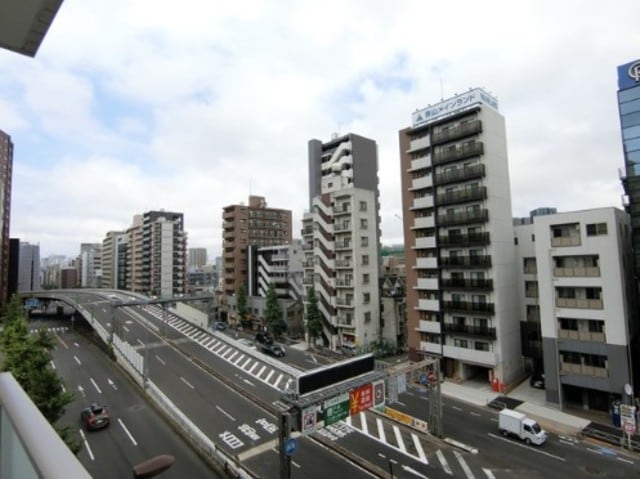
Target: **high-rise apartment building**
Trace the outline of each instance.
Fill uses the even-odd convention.
[[[207,252],[206,248],[188,248],[188,268],[201,268],[207,264]]]
[[[9,266],[10,238],[9,234],[10,222],[11,194],[13,158],[13,144],[9,135],[0,130],[0,307],[7,303],[9,292]]]
[[[248,248],[253,245],[260,246],[269,246],[287,244],[291,243],[292,237],[292,217],[291,210],[269,208],[264,197],[251,195],[248,205],[230,205],[223,208],[223,246],[223,291],[226,296],[234,295],[241,284],[247,286],[248,262]]]
[[[99,243],[82,243],[79,260],[80,270],[80,286],[84,288],[98,288],[102,287],[102,245]]]
[[[625,385],[629,384],[637,394],[633,378],[634,360],[630,346],[638,333],[635,301],[629,216],[623,211],[611,207],[563,213],[535,215],[515,226],[519,277],[518,295],[521,301],[522,352],[534,373],[545,375],[546,401],[561,407],[569,405],[580,408],[608,411],[612,400],[625,398]]]
[[[135,292],[140,292],[144,294],[149,294],[148,290],[144,291],[144,286],[142,278],[142,266],[143,258],[142,254],[143,248],[143,220],[142,215],[134,215],[131,227],[127,228],[128,242],[128,247],[126,253],[126,267],[127,271],[126,280],[126,289]]]
[[[129,236],[127,232],[123,231],[111,231],[106,234],[102,244],[102,287],[112,289],[126,289],[127,283],[127,254],[129,242]]]
[[[367,347],[381,338],[379,287],[379,272],[380,231],[377,144],[373,140],[354,134],[348,134],[324,143],[315,139],[308,142],[309,181],[309,210],[303,216],[304,283],[306,287],[314,286],[323,327],[322,338],[325,344],[333,349],[354,350]]]
[[[19,249],[18,272],[18,283],[17,292],[23,292],[36,291],[41,289],[40,269],[40,250],[39,245],[34,245],[27,242],[20,242]]]
[[[275,290],[279,298],[287,299],[302,300],[304,296],[303,279],[303,269],[302,265],[303,255],[302,244],[300,240],[292,240],[291,244],[259,247],[255,246],[249,247],[248,268],[248,296],[259,296],[266,297],[270,284],[274,284]]]
[[[169,297],[186,292],[186,285],[187,235],[183,228],[184,222],[182,213],[162,211],[148,211],[142,215],[141,250],[137,252],[136,238],[140,239],[140,231],[136,230],[131,231],[134,237],[132,244],[133,254],[138,260],[134,268],[139,277],[134,280],[138,288],[135,292],[165,297]]]
[[[503,116],[497,111],[497,100],[481,88],[477,88],[412,113],[412,126],[399,131],[406,269],[408,344],[411,359],[418,359],[425,355],[441,358],[445,376],[463,379],[478,377],[497,385],[510,383],[518,378],[521,368],[517,295],[515,289],[515,258],[505,126]]]

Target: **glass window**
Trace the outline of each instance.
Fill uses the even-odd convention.
[[[620,103],[627,102],[637,99],[640,99],[640,87],[634,87],[629,89],[618,92],[618,98]]]
[[[363,229],[367,229],[367,219],[361,219],[360,222],[360,228]]]
[[[622,135],[623,139],[626,140],[633,138],[637,138],[640,137],[640,112],[638,112],[638,120],[632,125],[627,125],[623,124]]]
[[[622,103],[620,105],[620,114],[623,115],[632,112],[640,111],[640,99],[636,99],[628,102]]]
[[[636,139],[632,139],[626,140],[624,142],[624,146],[626,151],[631,151],[640,150],[640,138],[634,138]]]

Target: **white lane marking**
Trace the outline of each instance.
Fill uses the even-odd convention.
[[[235,418],[218,406],[216,404],[216,409],[233,421],[235,422],[236,420]]]
[[[239,354],[239,352],[238,351],[234,351],[233,354],[231,354],[227,359],[226,357],[227,361],[231,362],[233,358]]]
[[[382,418],[376,418],[376,421],[378,429],[378,436],[381,441],[385,443],[387,442],[386,439],[386,435],[384,429],[383,423],[381,419]]]
[[[246,368],[247,364],[251,362],[252,360],[251,356],[250,358],[249,356],[246,361],[241,367],[243,370]]]
[[[481,417],[481,414],[473,411],[470,411],[470,414],[477,417]]]
[[[634,462],[630,460],[624,458],[618,457],[616,457],[617,460],[630,464],[634,464]]]
[[[490,469],[484,468],[482,468],[483,472],[484,472],[488,479],[496,479],[495,476]]]
[[[368,424],[366,420],[366,416],[364,412],[360,411],[362,412],[359,413],[361,425],[361,429],[364,433],[368,435]]]
[[[226,344],[222,343],[219,348],[215,350],[215,352],[217,355],[221,355],[228,347]]]
[[[100,395],[102,392],[93,378],[90,378],[90,380],[93,385]]]
[[[277,379],[273,386],[275,387],[273,388],[278,388],[278,386],[280,382],[284,376],[283,374],[280,374]]]
[[[87,440],[86,439],[84,432],[81,428],[79,431],[88,453],[92,461],[95,460],[94,456]]]
[[[491,437],[501,440],[518,447],[524,448],[530,451],[545,455],[552,458],[559,460],[566,463],[566,458],[554,455],[536,448],[524,445],[512,440],[504,438],[504,437],[496,435],[492,433],[487,433]]]
[[[402,469],[422,479],[428,479],[428,477],[422,474],[408,466],[404,465],[401,465]]]
[[[572,446],[576,445],[571,441],[563,440],[564,439],[559,439],[559,442],[566,445]]]
[[[444,471],[449,475],[453,475],[453,473],[442,451],[443,450],[437,449],[439,450],[435,453]]]
[[[162,365],[166,365],[166,362],[157,355],[155,355],[156,359],[160,362],[161,362]]]
[[[80,385],[78,385],[78,389],[84,398],[85,397],[87,396],[85,395],[83,387]]]
[[[117,390],[117,386],[115,384],[112,380],[108,378],[108,382],[112,387],[115,390]]]
[[[145,343],[139,338],[137,338],[138,344],[139,342],[141,346],[145,346]]]
[[[181,376],[180,378],[186,385],[192,389],[195,389],[193,385],[188,382],[185,378]]]
[[[395,425],[393,425],[393,429],[396,440],[397,443],[399,448],[404,452],[402,453],[406,453],[406,448],[399,428]]]
[[[78,365],[81,365],[81,362],[75,355],[73,356],[75,361],[76,361]]]
[[[243,354],[237,358],[233,363],[236,367],[240,361],[242,361],[243,358],[245,358],[245,355]]]
[[[271,369],[269,373],[264,380],[266,382],[268,382],[273,375],[275,374],[275,370]]]
[[[260,370],[255,376],[258,377],[260,377],[267,367],[268,366],[264,365],[263,366]]]
[[[61,385],[61,387],[64,394],[66,391],[66,389],[64,385]]]
[[[248,372],[251,374],[256,367],[257,367],[259,363],[256,361],[253,365],[249,370]]]
[[[468,479],[475,479],[475,477],[473,473],[459,451],[455,450],[452,451],[466,475]]]
[[[250,381],[247,379],[243,379],[243,381],[247,384],[248,384],[253,387],[255,387],[255,384]]]
[[[412,433],[411,435],[413,440],[414,446],[417,452],[420,459],[424,464],[428,464],[428,460],[425,453],[422,445],[419,439],[416,435]]]
[[[125,330],[128,334],[130,331],[127,327],[123,325],[122,327],[124,331]]]
[[[216,343],[217,340],[213,337],[211,337],[210,340],[203,344],[204,347],[208,349],[211,345]]]
[[[74,345],[78,348],[80,347],[79,343],[75,342],[74,341]]]
[[[54,363],[52,359],[50,362],[52,368],[53,368],[55,371],[56,367]]]
[[[119,423],[134,445],[137,446],[138,444],[132,435],[126,427],[120,418],[118,418],[118,421]]]
[[[318,361],[315,356],[311,354],[310,356],[313,362],[315,362],[317,365]]]

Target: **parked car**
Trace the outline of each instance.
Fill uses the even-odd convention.
[[[531,386],[538,389],[545,389],[545,375],[542,373],[535,373],[531,375],[530,380],[530,386]]]
[[[285,352],[284,347],[278,344],[270,343],[258,343],[258,350],[266,354],[271,355],[275,357],[281,357],[285,356]]]
[[[259,344],[273,344],[273,338],[266,332],[258,332],[255,337],[255,341]]]
[[[110,423],[110,418],[106,408],[98,403],[91,403],[90,405],[82,410],[80,415],[83,423],[87,430],[95,430],[107,427]]]
[[[218,321],[214,323],[214,328],[219,331],[223,331],[226,330],[227,326],[226,322]]]

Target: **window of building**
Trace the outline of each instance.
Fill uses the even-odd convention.
[[[361,213],[367,211],[367,205],[366,201],[360,201],[359,204]]]
[[[589,332],[596,333],[603,333],[604,331],[604,321],[598,320],[591,320],[589,321],[588,322],[588,328]]]
[[[535,242],[535,234],[532,234],[531,237],[531,241],[534,242]]]
[[[468,341],[465,339],[456,339],[458,338],[454,339],[454,346],[457,347],[464,348],[468,348]]]
[[[368,223],[366,218],[364,218],[360,220],[360,228],[364,230],[366,230],[368,226]]]
[[[361,236],[361,247],[368,247],[368,238],[367,236],[363,236],[362,238]]]
[[[363,293],[363,303],[366,304],[370,303],[370,293],[366,292],[368,293]]]
[[[564,351],[562,353],[561,351],[562,362],[567,363],[577,364],[581,364],[580,354],[576,352],[572,352]]]
[[[516,245],[518,245],[518,238],[516,237],[514,237],[514,245],[518,246]]]
[[[489,343],[487,342],[476,341],[474,345],[475,349],[475,350],[482,351],[489,351],[490,349]]]
[[[365,266],[369,264],[369,255],[362,255],[362,265],[366,265]]]
[[[362,277],[362,283],[365,284],[369,284],[370,279],[370,275],[368,273],[364,273]]]
[[[365,312],[364,315],[364,319],[365,323],[367,323],[371,321],[371,312]]]
[[[576,319],[568,318],[559,318],[560,325],[561,329],[566,330],[570,330],[577,331],[578,329],[578,322]]]
[[[606,235],[607,233],[607,224],[605,223],[597,223],[595,224],[587,224],[586,226],[586,230],[587,236]]]

